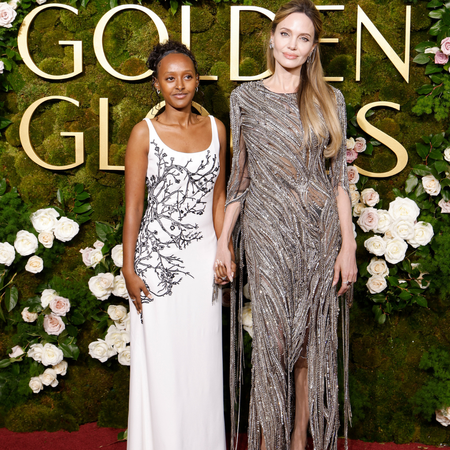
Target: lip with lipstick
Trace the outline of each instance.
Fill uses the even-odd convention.
[[[178,99],[184,99],[187,95],[187,93],[179,92],[174,94],[173,93],[173,97],[174,97]]]
[[[288,53],[283,53],[283,54],[286,59],[290,59],[292,60],[297,58],[297,55]]]

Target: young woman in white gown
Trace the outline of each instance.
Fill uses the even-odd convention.
[[[226,191],[225,182],[226,133],[224,125],[212,116],[203,117],[191,112],[192,101],[199,83],[195,58],[185,46],[177,42],[169,41],[155,47],[147,63],[153,74],[154,85],[165,101],[165,111],[152,120],[146,119],[134,127],[127,146],[125,165],[126,212],[123,235],[124,253],[123,273],[130,299],[131,321],[131,362],[128,443],[128,450],[226,450],[223,399],[221,313],[221,297],[213,299],[213,266],[217,243],[223,224]],[[144,201],[147,185],[147,208],[144,214]]]

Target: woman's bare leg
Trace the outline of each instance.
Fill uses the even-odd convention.
[[[307,428],[309,420],[308,388],[308,374],[307,359],[300,356],[294,368],[295,392],[296,392],[295,407],[295,420],[294,427],[291,438],[291,450],[304,450],[307,442]]]

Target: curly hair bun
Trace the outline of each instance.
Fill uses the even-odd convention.
[[[158,43],[153,49],[148,58],[146,64],[149,69],[153,71],[154,77],[158,78],[158,69],[163,58],[169,54],[176,53],[183,54],[187,56],[192,60],[196,75],[198,72],[197,62],[192,52],[185,45],[180,42],[172,40],[169,40],[162,44]]]

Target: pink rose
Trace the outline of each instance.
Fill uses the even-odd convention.
[[[101,241],[97,240],[93,245],[94,248],[97,249],[102,249],[102,248],[104,245],[105,244]]]
[[[347,149],[346,152],[346,158],[347,164],[350,164],[354,162],[358,156],[358,153],[353,149]]]
[[[450,55],[450,39],[448,36],[441,41],[441,51],[446,55]],[[448,61],[448,58],[447,59]]]
[[[380,200],[379,195],[373,188],[365,188],[361,193],[361,198],[362,202],[368,206],[375,206],[379,201]]]
[[[367,232],[376,229],[378,225],[378,216],[377,211],[375,208],[369,207],[363,210],[357,222],[358,224],[364,232]]]
[[[357,139],[356,137],[354,149],[357,153],[361,153],[365,151],[366,149],[366,140],[362,137],[358,137]]]
[[[440,51],[439,51],[435,53],[435,58],[434,60],[435,64],[439,64],[443,65],[447,63],[449,59],[449,56]]]
[[[445,199],[441,199],[438,204],[441,208],[441,213],[450,213],[450,201],[447,202],[443,200]]]
[[[359,174],[355,166],[348,166],[347,168],[348,176],[348,180],[350,184],[356,184],[359,180]]]
[[[53,313],[45,316],[43,324],[45,332],[49,334],[50,335],[57,335],[61,334],[64,330],[65,329],[65,325],[61,318]]]
[[[49,305],[51,310],[55,315],[60,316],[65,316],[66,314],[70,309],[70,303],[69,299],[60,296],[56,296],[51,300]]]

